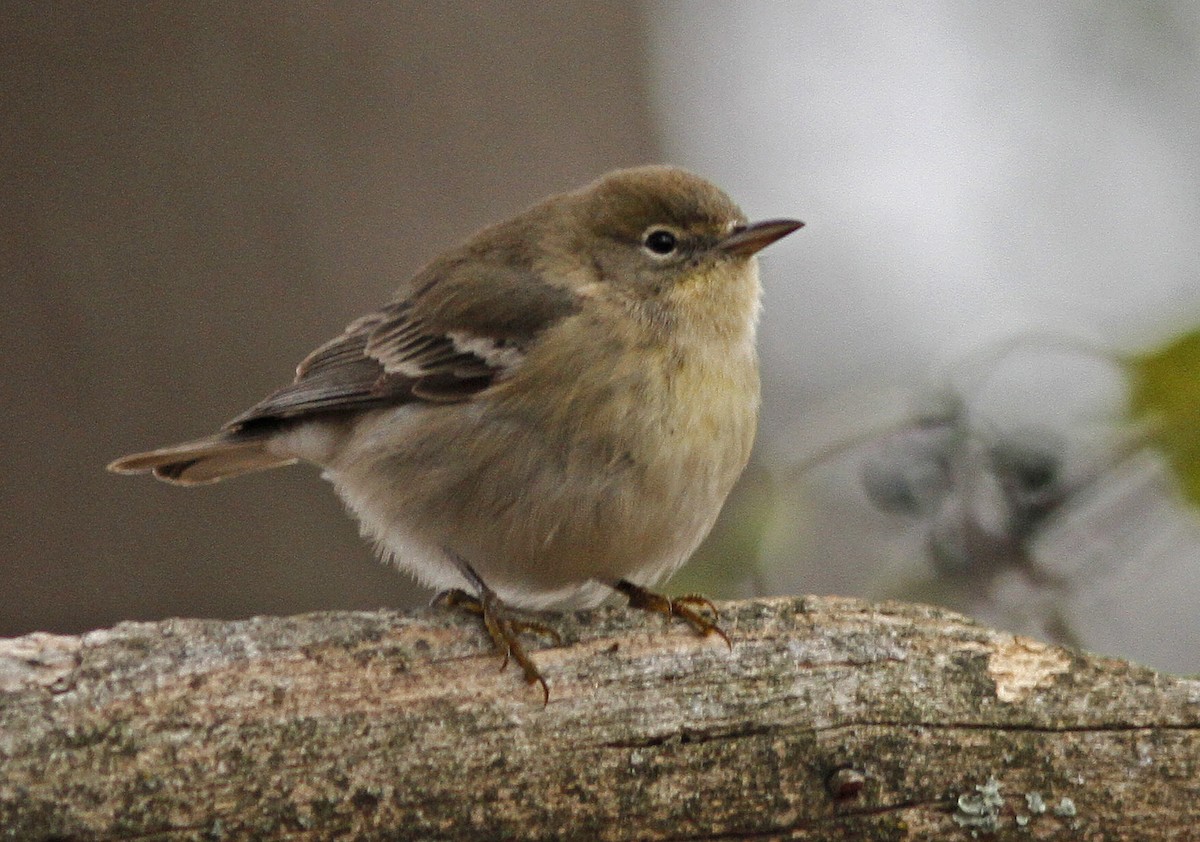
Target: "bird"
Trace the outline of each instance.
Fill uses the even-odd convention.
[[[733,200],[711,182],[673,165],[649,165],[613,171],[580,188],[550,197],[506,220],[484,228],[415,272],[384,306],[359,318],[300,362],[292,381],[226,423],[214,435],[116,459],[107,468],[121,474],[149,473],[170,484],[193,486],[300,462],[316,464],[384,558],[440,593],[439,603],[464,606],[480,615],[497,650],[549,699],[549,686],[519,637],[531,632],[559,640],[551,626],[525,617],[530,611],[596,605],[616,591],[632,606],[679,617],[704,634],[723,634],[710,601],[696,594],[672,599],[650,589],[682,565],[706,536],[750,455],[761,400],[755,336],[762,298],[756,253],[804,225],[790,218],[751,223]]]

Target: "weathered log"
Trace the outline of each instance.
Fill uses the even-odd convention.
[[[0,839],[561,839],[1119,839],[1199,839],[1200,797],[1200,683],[986,629],[948,611],[920,606],[808,597],[730,603],[720,606],[734,648],[658,617],[609,608],[555,619],[564,641],[533,654],[551,686],[549,704],[512,669],[505,672],[473,618],[437,613],[333,613],[231,622],[191,620],[125,624],[75,637],[36,634],[0,642]]]

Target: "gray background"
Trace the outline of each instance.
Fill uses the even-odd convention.
[[[298,468],[199,489],[180,489],[103,472],[104,464],[123,453],[204,434],[289,378],[298,360],[354,317],[384,302],[402,277],[479,226],[612,168],[658,158],[643,87],[644,24],[632,4],[474,3],[329,4],[4,3],[0,15],[3,118],[2,253],[6,305],[0,312],[3,369],[0,398],[8,430],[0,440],[0,635],[38,629],[81,630],[118,621],[179,615],[228,617],[332,608],[400,606],[422,599],[402,576],[381,566],[314,469]]]

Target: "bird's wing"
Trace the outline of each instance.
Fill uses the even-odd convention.
[[[517,368],[539,334],[553,323],[575,311],[575,295],[566,288],[547,283],[534,273],[477,260],[430,266],[409,285],[413,293],[351,323],[341,335],[313,351],[299,364],[294,382],[278,390],[225,425],[229,431],[323,413],[372,408],[410,402],[445,403],[468,400]]]

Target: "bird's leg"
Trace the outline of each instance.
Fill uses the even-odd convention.
[[[655,592],[621,578],[610,586],[626,597],[630,607],[683,619],[702,635],[707,636],[715,633],[732,649],[732,645],[728,636],[716,622],[719,618],[719,612],[711,600],[699,594],[691,594],[673,598]],[[707,619],[697,608],[712,613],[713,619]]]
[[[459,608],[482,617],[484,613],[483,600],[461,589],[453,588],[438,592],[430,604],[447,608]],[[541,622],[510,617],[505,619],[509,625],[518,635],[530,632],[552,639],[556,645],[561,645],[561,637],[555,629]],[[496,608],[512,610],[493,593],[493,612]],[[507,654],[504,666],[507,666]]]
[[[453,589],[442,592],[435,597],[434,603],[447,607],[461,607],[482,617],[485,626],[496,648],[503,653],[502,671],[506,667],[510,659],[515,660],[522,669],[527,682],[540,684],[543,692],[544,704],[548,703],[549,692],[547,683],[519,641],[519,634],[530,632],[551,638],[557,644],[561,644],[561,638],[557,631],[539,622],[522,619],[512,616],[512,609],[487,585],[469,563],[452,552],[448,553],[478,596],[473,595],[461,589]]]

